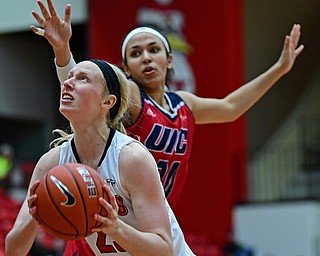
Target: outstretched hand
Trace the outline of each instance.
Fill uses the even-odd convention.
[[[54,49],[58,50],[64,48],[66,44],[68,44],[72,34],[71,23],[71,5],[69,4],[65,6],[64,20],[61,19],[57,14],[54,6],[51,0],[47,0],[48,10],[47,9],[42,1],[38,0],[37,2],[40,8],[42,14],[42,18],[37,12],[33,11],[32,10],[32,14],[38,23],[42,28],[34,27],[36,26],[31,26],[32,31],[37,34],[42,35],[47,39]]]
[[[292,28],[291,32],[289,36],[288,35],[286,36],[282,52],[278,61],[278,63],[283,70],[284,74],[288,73],[291,69],[295,61],[297,56],[303,51],[305,45],[301,45],[298,47],[299,40],[301,35],[301,26],[298,24],[294,24]]]

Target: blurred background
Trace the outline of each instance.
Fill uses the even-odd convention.
[[[72,29],[71,49],[76,61],[92,58],[100,58],[121,65],[120,47],[122,39],[128,31],[138,25],[155,25],[168,36],[174,52],[175,81],[170,88],[188,90],[200,96],[221,98],[266,70],[279,59],[285,36],[296,22],[302,25],[301,43],[305,44],[305,50],[298,58],[292,70],[284,77],[246,114],[235,122],[229,124],[197,125],[187,184],[175,212],[190,246],[197,255],[219,256],[223,255],[292,256],[320,256],[320,102],[317,98],[320,93],[319,46],[320,0],[271,0],[265,1],[243,0],[198,0],[123,0],[115,1],[55,0],[54,5],[62,18],[66,3],[72,3]],[[32,33],[29,25],[37,25],[31,14],[32,10],[40,11],[36,1],[0,0],[0,185],[0,256],[4,254],[4,237],[12,226],[26,192],[28,183],[35,164],[41,155],[48,150],[53,128],[68,128],[66,120],[58,113],[59,99],[59,84],[56,74],[52,49],[45,39]],[[65,243],[41,232],[30,255],[61,255]]]

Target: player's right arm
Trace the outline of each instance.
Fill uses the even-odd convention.
[[[43,35],[48,41],[51,45],[53,49],[56,58],[55,62],[57,69],[58,77],[61,85],[67,77],[67,75],[71,68],[73,68],[76,64],[71,54],[69,42],[72,35],[71,20],[71,4],[66,5],[65,9],[64,18],[63,20],[58,16],[54,6],[52,0],[47,0],[48,10],[42,1],[38,0],[38,4],[41,10],[42,16],[36,12],[32,10],[32,14],[38,23],[42,27],[40,28],[31,25],[31,30],[38,34],[39,30],[44,30]]]
[[[62,84],[67,78],[69,72],[76,64],[71,52],[69,42],[72,35],[71,20],[71,6],[69,3],[65,8],[64,19],[62,19],[58,16],[54,6],[52,0],[47,0],[48,6],[48,10],[42,1],[38,0],[38,4],[40,8],[42,16],[36,12],[32,10],[32,14],[38,23],[42,28],[38,28],[34,26],[31,26],[32,31],[38,34],[39,30],[44,29],[44,36],[52,47],[55,55],[55,62],[57,74],[60,84]],[[141,104],[140,90],[135,82],[129,80],[128,84],[130,87],[131,94],[130,99],[131,104],[130,105],[129,112],[130,120],[124,125],[127,126],[138,118],[140,112]]]
[[[26,198],[23,203],[17,217],[13,227],[6,237],[5,242],[5,246],[6,256],[17,255],[27,255],[34,241],[38,231],[39,227],[38,223],[33,219],[32,215],[36,211],[35,207],[32,207],[37,197],[34,193],[34,191],[38,184],[38,181],[44,174],[46,172],[58,164],[59,154],[59,148],[55,148],[50,151],[42,156],[36,165],[31,178]]]

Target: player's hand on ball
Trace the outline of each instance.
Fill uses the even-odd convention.
[[[112,192],[108,184],[106,182],[103,186],[103,188],[107,194],[108,198],[109,196],[110,204],[108,201],[101,197],[99,198],[99,202],[104,208],[107,212],[108,213],[107,217],[99,215],[100,214],[95,214],[94,219],[102,223],[102,226],[95,228],[92,229],[93,232],[102,232],[111,236],[112,236],[112,234],[116,233],[119,227],[119,224],[120,220],[118,217],[118,205],[115,196]]]
[[[36,217],[36,213],[37,209],[36,208],[35,203],[37,199],[37,194],[36,196],[35,191],[39,185],[40,181],[38,180],[34,182],[30,188],[30,194],[27,200],[29,211],[30,214],[37,223],[39,224],[39,223]]]

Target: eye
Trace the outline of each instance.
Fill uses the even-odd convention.
[[[79,81],[84,82],[88,82],[89,80],[88,76],[86,74],[82,73],[81,73],[77,75],[76,74],[76,79]]]
[[[79,79],[84,82],[88,82],[88,78],[85,76],[80,76],[80,78]]]
[[[130,57],[136,57],[140,56],[140,52],[138,51],[133,51],[130,53]]]
[[[161,50],[157,47],[152,47],[150,51],[152,53],[157,53]]]

